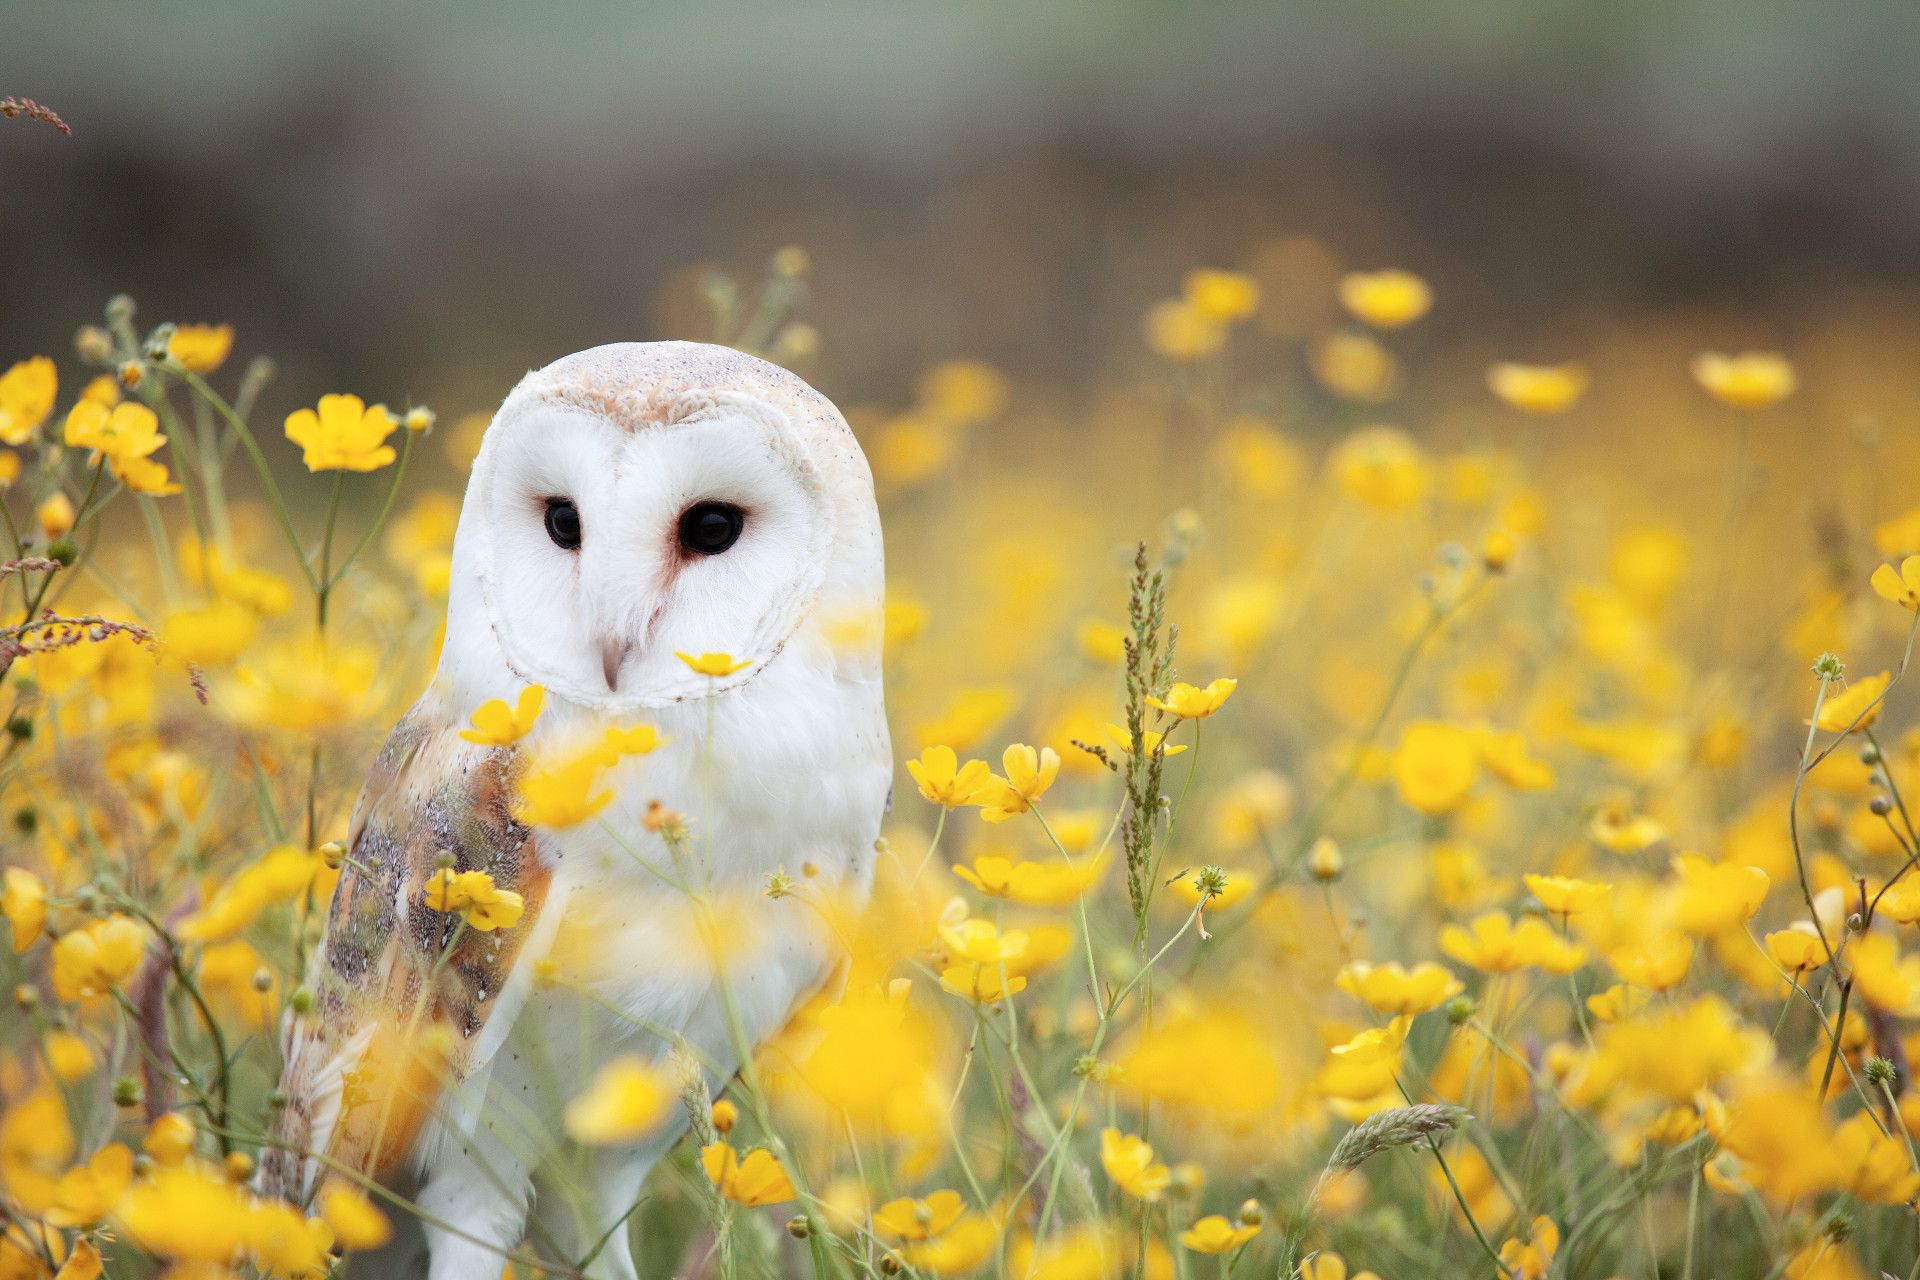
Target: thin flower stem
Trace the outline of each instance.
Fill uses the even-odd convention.
[[[320,569],[315,593],[317,616],[317,630],[323,641],[327,623],[327,606],[334,580],[331,575],[331,548],[344,481],[345,469],[335,469],[322,540]]]
[[[373,520],[330,578],[322,574],[328,590],[338,585],[385,523],[391,511],[404,476],[416,432],[407,428],[385,497]]]
[[[294,527],[286,504],[258,443],[240,415],[197,374],[169,360],[168,372],[181,379],[206,401],[234,432],[248,454],[282,528],[284,536],[311,588],[317,596],[321,583],[308,560],[305,549]]]

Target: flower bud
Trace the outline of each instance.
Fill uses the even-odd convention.
[[[244,1152],[235,1151],[228,1154],[224,1162],[224,1172],[229,1182],[237,1185],[246,1183],[254,1174],[255,1163],[252,1157]]]
[[[33,723],[30,717],[23,715],[16,715],[6,720],[6,732],[15,739],[21,741],[29,740],[33,734]]]
[[[409,432],[420,433],[430,432],[435,423],[436,415],[426,406],[415,406],[407,411],[402,420],[404,426]]]
[[[17,811],[14,816],[14,824],[17,830],[24,835],[32,835],[37,830],[38,824],[37,811],[30,806],[26,806]]]
[[[96,365],[105,364],[112,356],[112,337],[106,330],[94,325],[84,325],[77,331],[75,338],[75,349],[80,359],[87,363]]]
[[[785,1224],[785,1228],[789,1235],[796,1239],[806,1240],[812,1234],[810,1221],[805,1215],[793,1217]]]
[[[1885,795],[1875,795],[1869,802],[1868,807],[1870,812],[1876,816],[1886,816],[1892,808],[1890,798]]]
[[[271,990],[273,983],[273,976],[270,970],[263,966],[255,970],[251,976],[250,982],[254,991],[263,994]]]
[[[1895,1067],[1891,1061],[1883,1057],[1874,1057],[1865,1063],[1864,1072],[1869,1082],[1878,1085],[1890,1083],[1895,1077]]]
[[[1337,843],[1330,836],[1322,835],[1313,843],[1308,858],[1308,870],[1315,879],[1324,882],[1331,882],[1340,878],[1344,870],[1344,859]]]
[[[121,1107],[135,1107],[141,1105],[144,1100],[144,1090],[139,1079],[132,1076],[122,1076],[115,1080],[112,1087],[112,1097],[115,1104]]]
[[[137,361],[127,361],[120,364],[116,372],[119,380],[124,387],[131,389],[137,387],[144,377],[144,365]]]
[[[1241,1206],[1239,1212],[1239,1219],[1243,1226],[1260,1226],[1264,1219],[1263,1208],[1256,1199],[1248,1198]]]
[[[902,1270],[902,1264],[896,1256],[890,1253],[883,1256],[880,1262],[880,1269],[883,1274],[889,1276],[898,1275]]]
[[[1869,743],[1859,749],[1858,758],[1863,765],[1872,766],[1878,764],[1881,759],[1881,753],[1877,745]]]
[[[1450,1024],[1458,1026],[1464,1024],[1474,1017],[1477,1011],[1477,1003],[1470,997],[1463,994],[1452,997],[1443,1007],[1445,1015]]]
[[[714,1102],[711,1109],[711,1118],[714,1129],[721,1134],[729,1134],[738,1123],[739,1112],[736,1104],[726,1099],[721,1099]]]
[[[283,1090],[275,1089],[268,1094],[266,1100],[268,1108],[273,1111],[278,1111],[283,1109],[288,1105],[289,1097]]]
[[[105,307],[105,314],[109,324],[115,326],[130,324],[136,313],[136,302],[129,294],[119,293],[110,298]]]
[[[1846,916],[1845,924],[1848,931],[1857,933],[1862,931],[1865,926],[1862,915],[1857,911]]]
[[[794,245],[789,245],[781,248],[772,255],[769,266],[774,275],[790,278],[795,278],[806,274],[810,266],[810,256],[804,248]]]
[[[305,1014],[311,1010],[313,1001],[311,991],[304,987],[296,989],[291,995],[289,1003],[294,1012],[298,1014]]]
[[[64,493],[56,492],[37,507],[36,518],[41,528],[50,539],[58,539],[73,527],[76,513],[71,501]]]
[[[143,354],[148,361],[157,363],[167,358],[171,342],[177,331],[177,325],[172,322],[166,322],[159,325],[150,333],[143,347]]]
[[[1205,1184],[1204,1170],[1195,1162],[1183,1162],[1171,1168],[1169,1189],[1177,1196],[1188,1197],[1198,1194]]]
[[[40,1006],[40,996],[35,986],[24,983],[15,987],[13,991],[13,999],[17,1008],[29,1015],[37,1011]]]
[[[434,864],[437,869],[444,870],[450,870],[456,865],[457,859],[456,855],[449,851],[442,850],[435,857]]]
[[[330,870],[338,870],[344,861],[346,850],[344,842],[336,840],[323,843],[318,850],[326,867]]]
[[[1487,534],[1483,543],[1482,554],[1484,564],[1489,571],[1496,572],[1503,571],[1508,565],[1515,550],[1515,543],[1512,535],[1504,530],[1495,530]]]

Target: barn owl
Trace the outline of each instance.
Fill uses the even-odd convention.
[[[302,1203],[346,1169],[412,1184],[425,1238],[388,1246],[380,1272],[410,1274],[426,1251],[429,1280],[493,1280],[522,1239],[576,1262],[611,1231],[589,1275],[634,1277],[622,1222],[649,1168],[686,1126],[681,1110],[632,1146],[577,1148],[563,1136],[562,1110],[611,1054],[664,1058],[670,1036],[685,1037],[716,1086],[740,1065],[716,970],[718,956],[746,1043],[764,1042],[829,978],[837,956],[822,912],[760,893],[765,876],[786,869],[841,904],[864,900],[892,774],[879,653],[884,557],[869,468],[845,421],[830,402],[788,371],[725,347],[668,342],[608,345],[571,355],[525,377],[502,403],[473,465],[457,530],[444,646],[431,687],[390,733],[353,811],[342,873],[305,983],[313,1003],[287,1022],[278,1142],[263,1161],[262,1187]],[[597,784],[616,798],[593,818],[558,830],[518,821],[513,797],[528,769],[605,735],[645,724],[670,741],[647,755],[621,756]],[[526,902],[517,924],[483,933],[425,905],[427,882],[451,856],[455,872],[483,870]],[[461,738],[478,707],[542,686],[545,705],[525,739],[498,747]],[[690,839],[680,868],[646,818],[653,802],[685,816]],[[689,876],[705,886],[725,936],[706,945],[690,924]],[[700,674],[677,654],[728,653],[745,664],[725,675]]]

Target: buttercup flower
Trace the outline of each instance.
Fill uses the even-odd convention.
[[[974,802],[981,805],[983,818],[990,822],[1000,822],[1030,809],[1033,801],[1046,792],[1058,774],[1060,763],[1058,754],[1050,747],[1035,748],[1022,744],[1012,744],[1004,750],[1002,762],[1006,777],[990,776],[987,785],[977,794]]]
[[[0,378],[0,441],[13,447],[24,444],[53,408],[57,390],[57,374],[53,361],[41,355],[12,365]]]
[[[472,721],[474,728],[460,731],[459,735],[464,741],[489,746],[508,746],[524,738],[531,730],[544,705],[544,686],[528,685],[518,696],[516,704],[511,710],[504,700],[495,699],[484,703],[474,711]]]
[[[1410,272],[1397,269],[1387,269],[1374,272],[1352,272],[1339,281],[1338,292],[1342,305],[1356,318],[1378,329],[1398,329],[1416,321],[1427,313],[1433,302],[1432,292],[1426,281]]]
[[[889,1202],[873,1212],[874,1229],[897,1239],[919,1241],[939,1236],[960,1219],[965,1210],[965,1203],[957,1191],[939,1190],[922,1199],[900,1198]]]
[[[1532,414],[1550,414],[1566,412],[1576,404],[1588,386],[1588,373],[1580,363],[1545,366],[1500,362],[1489,366],[1487,373],[1487,385],[1494,394],[1513,407]]]
[[[188,324],[178,326],[168,343],[167,352],[189,371],[200,374],[212,373],[226,360],[232,347],[234,331],[231,325]]]
[[[925,799],[950,809],[972,803],[993,778],[985,761],[971,760],[961,767],[953,749],[942,744],[925,748],[919,759],[909,759],[905,765]]]
[[[1043,864],[1027,861],[1015,862],[997,855],[980,855],[970,867],[954,864],[953,873],[989,896],[1000,897],[1025,905],[1044,907],[1063,906],[1077,898],[1098,879],[1105,868],[1105,859],[1089,858],[1075,868],[1062,861]]]
[[[711,677],[724,677],[751,665],[752,658],[736,660],[728,653],[704,653],[696,657],[685,653],[676,652],[675,656],[679,658],[694,672]]]
[[[1681,934],[1663,933],[1607,953],[1607,962],[1629,983],[1662,991],[1675,987],[1684,979],[1690,968],[1694,945],[1691,939]]]
[[[1375,965],[1364,962],[1354,962],[1342,967],[1335,982],[1345,992],[1381,1013],[1414,1015],[1437,1008],[1465,988],[1442,966],[1431,962],[1421,962],[1408,969],[1397,962]]]
[[[594,792],[594,786],[599,773],[605,766],[604,748],[594,748],[550,770],[537,766],[520,782],[520,795],[514,811],[517,819],[530,825],[560,828],[576,825],[594,816],[614,798],[611,791]]]
[[[1892,566],[1885,564],[1878,566],[1871,576],[1870,585],[1877,594],[1908,609],[1920,611],[1920,554],[1903,558],[1897,572]]]
[[[366,472],[388,465],[398,456],[394,448],[382,443],[399,425],[382,405],[367,406],[358,396],[337,394],[321,396],[317,410],[301,409],[286,417],[285,437],[303,448],[303,462],[310,471],[341,469]]]
[[[1223,322],[1182,299],[1165,299],[1153,305],[1143,317],[1142,324],[1146,343],[1156,354],[1178,362],[1197,362],[1214,354],[1225,342],[1228,330]]]
[[[379,1248],[391,1238],[392,1226],[386,1215],[357,1190],[346,1186],[334,1186],[322,1193],[319,1203],[321,1216],[333,1231],[336,1245],[346,1249],[367,1250]]]
[[[1180,1234],[1179,1239],[1185,1248],[1202,1254],[1222,1254],[1232,1251],[1255,1237],[1260,1231],[1260,1225],[1236,1226],[1220,1215],[1209,1215],[1194,1222],[1190,1228]]]
[[[1101,1135],[1101,1159],[1103,1167],[1116,1186],[1134,1198],[1149,1202],[1157,1201],[1171,1182],[1171,1173],[1166,1165],[1153,1163],[1154,1150],[1136,1135],[1124,1135],[1115,1128],[1105,1128]]]
[[[577,1142],[592,1145],[614,1145],[634,1142],[655,1128],[676,1100],[677,1087],[650,1062],[633,1054],[612,1059],[597,1072],[587,1090],[568,1103],[564,1116],[565,1132]]]
[[[1214,320],[1229,323],[1247,318],[1257,310],[1260,300],[1260,288],[1254,278],[1244,273],[1204,268],[1188,272],[1183,283],[1184,299],[1194,310]]]
[[[62,935],[52,950],[53,980],[56,993],[62,1001],[106,994],[129,980],[146,954],[146,931],[130,917],[117,914]]]
[[[1754,409],[1767,407],[1785,398],[1798,387],[1794,367],[1778,353],[1750,352],[1729,356],[1715,352],[1704,352],[1694,358],[1690,367],[1695,380],[1717,400],[1735,408]]]
[[[35,874],[22,868],[9,867],[4,870],[4,891],[0,893],[0,915],[4,915],[11,927],[12,944],[15,954],[24,952],[42,932],[47,914],[47,892],[44,882]]]
[[[1546,910],[1556,915],[1569,916],[1594,909],[1605,901],[1612,888],[1612,884],[1589,882],[1572,878],[1549,876],[1528,873],[1521,878]]]
[[[1463,806],[1477,776],[1481,753],[1473,735],[1463,728],[1432,721],[1418,721],[1407,727],[1392,757],[1391,771],[1402,798],[1411,807],[1425,814],[1447,814]]]
[[[461,914],[471,928],[485,932],[512,927],[524,912],[524,900],[518,892],[497,888],[491,875],[483,871],[454,872],[452,868],[442,867],[427,881],[424,904],[432,910]]]
[[[1782,969],[1792,976],[1797,976],[1826,963],[1828,957],[1825,946],[1811,930],[1803,931],[1797,928],[1790,928],[1765,935],[1764,943],[1768,956]]]
[[[1451,924],[1444,926],[1439,937],[1439,948],[1448,956],[1471,967],[1494,973],[1506,972],[1536,965],[1556,974],[1572,973],[1586,961],[1586,949],[1564,940],[1537,917],[1524,917],[1516,928],[1504,912],[1491,912],[1475,918],[1470,930]]]
[[[1203,689],[1183,683],[1174,683],[1164,700],[1148,696],[1147,703],[1182,720],[1204,718],[1213,715],[1231,695],[1237,684],[1237,680],[1222,678],[1213,681]]]
[[[1884,670],[1877,675],[1856,681],[1842,692],[1824,699],[1821,704],[1817,727],[1824,732],[1839,733],[1864,730],[1871,727],[1878,718],[1880,707],[1878,702],[1889,685],[1891,673]]]
[[[1524,1242],[1516,1237],[1503,1243],[1500,1253],[1501,1263],[1514,1280],[1543,1280],[1559,1244],[1559,1230],[1552,1220],[1543,1215],[1534,1218],[1529,1229],[1529,1239]]]
[[[717,1142],[701,1149],[701,1165],[711,1183],[723,1197],[749,1207],[781,1203],[794,1199],[797,1193],[786,1172],[775,1157],[765,1149],[753,1149],[743,1159],[727,1142]]]

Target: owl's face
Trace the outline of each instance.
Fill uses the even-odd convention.
[[[687,667],[675,653],[725,652],[754,664],[719,682],[720,689],[749,680],[811,613],[835,556],[836,507],[809,443],[818,427],[752,389],[684,385],[685,379],[648,380],[625,367],[619,375],[561,384],[561,392],[511,396],[489,430],[470,482],[455,559],[456,597],[470,564],[493,633],[517,677],[584,707],[617,713],[705,694],[716,686]],[[685,348],[698,354],[717,351],[688,344],[632,344],[634,349]],[[748,360],[727,352],[699,357],[709,363]]]

